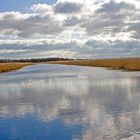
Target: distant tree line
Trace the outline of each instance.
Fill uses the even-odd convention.
[[[4,63],[15,62],[31,62],[36,63],[43,62],[56,61],[63,61],[72,60],[74,59],[62,58],[31,58],[29,59],[0,59],[0,63]]]

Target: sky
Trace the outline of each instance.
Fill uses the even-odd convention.
[[[140,0],[26,0],[22,1],[18,0],[5,0],[0,3],[0,58],[41,58],[54,57],[77,58],[83,58],[87,59],[100,58],[127,57],[134,57],[140,56]]]

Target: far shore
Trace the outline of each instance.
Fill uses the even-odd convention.
[[[22,63],[18,62],[11,62],[7,63],[0,63],[0,73],[14,71],[12,70],[17,70],[23,68],[25,66],[31,65],[33,63],[24,63],[20,62]]]
[[[80,60],[68,60],[54,61],[38,62],[16,62],[0,63],[0,73],[5,72],[14,71],[12,70],[17,70],[26,66],[35,64],[39,63],[54,64],[72,65],[83,66],[101,67],[103,67],[116,70],[131,71],[140,71],[140,58],[119,58],[113,59],[114,58],[110,59],[104,59],[88,60],[84,60],[86,59]]]
[[[111,58],[113,59],[104,59],[88,60],[77,60],[61,61],[54,61],[56,62],[52,61],[47,63],[52,64],[59,64],[70,65],[85,66],[101,67],[106,67],[106,68],[118,70],[129,71],[140,71],[140,58],[113,58],[115,59]]]

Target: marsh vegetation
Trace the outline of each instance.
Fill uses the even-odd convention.
[[[25,66],[30,65],[32,64],[30,63],[19,63],[13,62],[11,63],[0,63],[0,74],[2,72],[6,72],[19,69]]]
[[[102,67],[106,67],[112,69],[116,69],[128,71],[140,71],[140,58],[117,58],[115,59],[105,59],[89,60],[78,60],[64,61],[60,61],[50,62],[48,63],[55,64],[60,64],[71,65],[86,66]]]

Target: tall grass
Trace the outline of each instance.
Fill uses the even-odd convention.
[[[16,63],[12,62],[14,63],[0,63],[0,72],[6,72],[19,69],[23,67],[31,64],[32,63]]]
[[[118,58],[116,59],[101,59],[97,60],[99,59],[95,60],[79,60],[65,61],[61,61],[51,62],[49,63],[55,64],[59,64],[72,65],[87,66],[102,67],[106,67],[112,69],[117,69],[131,71],[140,71],[140,58]]]

